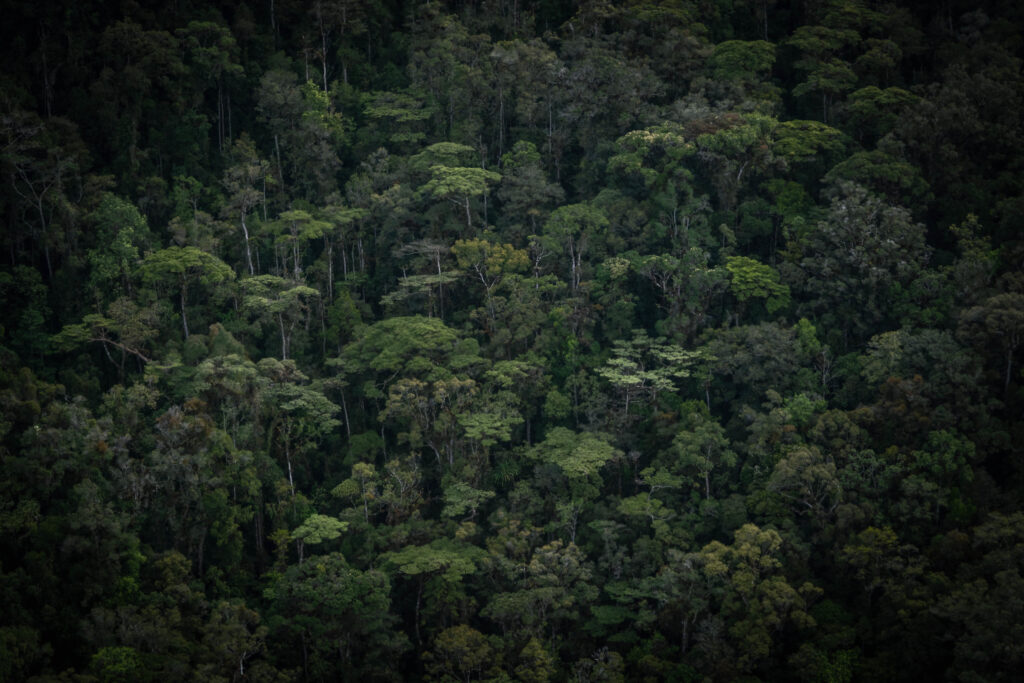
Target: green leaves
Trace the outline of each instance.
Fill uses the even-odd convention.
[[[186,302],[189,285],[194,282],[206,285],[214,284],[235,279],[235,273],[230,267],[218,258],[195,247],[181,247],[173,246],[147,255],[136,271],[146,285],[176,285],[179,291],[180,303],[184,336],[188,339],[189,331],[186,314]]]
[[[766,41],[751,41],[729,40],[716,45],[709,61],[714,79],[719,80],[754,81],[762,77],[770,70],[776,59],[776,46]]]
[[[468,512],[470,518],[475,517],[480,506],[495,496],[493,491],[475,489],[465,482],[455,482],[445,488],[444,495],[445,505],[442,511],[442,516],[449,517],[460,517]]]
[[[445,376],[445,371],[436,363],[454,351],[458,338],[458,334],[439,319],[415,316],[388,318],[369,326],[360,338],[345,348],[340,356],[341,366],[346,373],[353,374],[370,370],[381,373],[410,375]]]
[[[792,163],[799,163],[815,160],[820,157],[834,158],[845,150],[845,137],[841,131],[820,122],[801,120],[793,120],[780,123],[774,130],[775,140],[773,147],[774,153]]]
[[[487,191],[489,183],[498,183],[502,177],[499,173],[476,167],[451,167],[435,165],[430,167],[431,179],[421,187],[420,191],[435,198],[470,197],[480,196]]]
[[[88,217],[97,230],[97,247],[89,251],[87,258],[91,267],[90,284],[95,290],[96,298],[101,300],[112,290],[130,291],[129,278],[135,268],[140,255],[140,247],[144,249],[150,245],[151,235],[145,219],[132,204],[113,194],[105,193],[98,208]]]
[[[705,414],[703,410],[697,410],[690,413],[672,442],[672,448],[678,459],[678,466],[685,471],[695,472],[698,476],[698,481],[703,481],[706,499],[711,499],[711,472],[723,470],[736,465],[737,457],[725,435],[725,431],[718,421]]]
[[[765,308],[770,314],[790,306],[790,294],[789,287],[781,283],[778,271],[749,257],[733,256],[726,259],[726,268],[732,276],[730,287],[734,295],[741,303],[753,298],[765,299]]]
[[[569,479],[586,479],[594,477],[602,467],[620,453],[602,436],[590,433],[579,434],[562,427],[555,427],[549,431],[544,440],[528,452],[530,458],[557,465]]]
[[[819,223],[817,229],[806,238],[805,256],[801,262],[806,278],[802,287],[816,309],[822,312],[823,318],[840,329],[861,336],[892,314],[892,293],[897,285],[907,285],[922,271],[929,257],[930,249],[926,244],[924,226],[913,221],[908,211],[885,203],[859,186],[842,184],[840,196],[833,199],[828,220]]]
[[[484,551],[476,547],[446,539],[438,539],[426,545],[409,546],[399,551],[383,554],[384,561],[402,574],[409,576],[438,573],[449,583],[456,583],[463,577],[476,571],[477,563],[484,555]]]
[[[614,345],[613,354],[596,372],[623,393],[627,412],[631,402],[637,398],[647,397],[653,401],[659,392],[675,390],[678,380],[689,377],[693,366],[702,357],[700,352],[686,350],[680,346],[666,342],[664,338],[650,338],[641,330],[634,330],[634,337],[631,341],[617,340]]]
[[[140,265],[137,271],[144,283],[152,285],[170,282],[177,284],[194,281],[203,284],[211,284],[234,279],[234,271],[220,259],[195,247],[188,246],[184,247],[172,246],[147,255]]]
[[[318,514],[312,514],[301,525],[291,532],[291,539],[300,540],[306,545],[317,544],[338,538],[348,527],[348,523],[329,516]]]
[[[290,357],[293,332],[298,324],[308,316],[311,300],[319,297],[319,291],[294,281],[289,281],[277,276],[269,275],[262,275],[243,279],[240,283],[244,295],[242,309],[264,322],[277,323],[280,339],[282,360],[286,360]]]

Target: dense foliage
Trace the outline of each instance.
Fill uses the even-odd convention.
[[[0,681],[626,681],[1010,681],[1024,677],[1024,240],[1024,9],[1012,0],[588,0],[156,2],[4,2],[0,33]]]

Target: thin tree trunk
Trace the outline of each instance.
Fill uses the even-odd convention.
[[[241,218],[241,224],[245,241],[247,261],[248,268],[251,276],[254,275],[254,269],[251,252],[249,234],[245,220],[245,213],[242,211]]]
[[[1008,392],[1009,385],[1011,380],[1013,356],[1014,347],[1011,346],[1008,350],[1007,355],[1007,361],[1005,378],[1004,385],[1004,393]]]
[[[288,360],[288,346],[282,314],[278,312],[279,325],[282,347],[282,360]]]
[[[350,421],[346,403],[344,391],[341,391],[340,393],[343,412],[345,423],[346,435],[350,440],[351,436]]]
[[[185,309],[186,293],[186,287],[183,285],[180,292],[180,300],[182,320],[185,339],[188,339],[189,335],[189,329],[188,327]]]
[[[419,625],[419,616],[424,580],[421,574],[419,582],[414,614],[414,627],[417,644],[421,644],[421,641]]]
[[[292,499],[293,498],[294,500],[295,492],[292,463],[290,457],[290,447],[288,438],[285,438],[284,442],[285,448],[286,462],[288,473],[288,477]]]
[[[283,174],[279,141],[279,136],[276,132],[274,135],[275,151],[279,181],[279,185],[282,189],[284,188],[283,179]]]
[[[439,277],[438,284],[439,312],[439,316],[442,322],[444,318],[443,297],[443,284],[440,277],[442,272],[441,270],[440,253],[436,251],[435,256],[437,269],[437,273]]]
[[[333,304],[333,281],[334,277],[333,272],[333,246],[326,234],[324,238],[325,244],[325,250],[327,258],[328,292],[328,302]]]

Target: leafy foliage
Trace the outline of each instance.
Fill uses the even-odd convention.
[[[0,680],[163,681],[688,681],[1021,680],[1024,327],[1024,146],[1021,11],[1012,3],[817,1],[429,2],[7,3],[0,34],[0,484]]]

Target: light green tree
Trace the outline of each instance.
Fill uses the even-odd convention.
[[[195,284],[211,285],[235,279],[235,273],[229,266],[216,257],[191,246],[183,247],[172,246],[147,255],[138,268],[137,272],[144,284],[168,287],[174,287],[178,290],[184,336],[188,339],[189,331],[186,310],[189,288]]]
[[[288,360],[294,331],[298,324],[309,319],[310,309],[309,302],[319,297],[319,292],[311,287],[273,275],[261,275],[244,279],[239,283],[244,294],[243,309],[260,320],[272,320],[277,323],[281,344],[281,360]]]
[[[348,527],[348,523],[326,515],[313,513],[303,523],[291,532],[291,539],[295,541],[297,550],[299,563],[302,564],[304,557],[304,550],[307,545],[314,545],[338,538]]]

